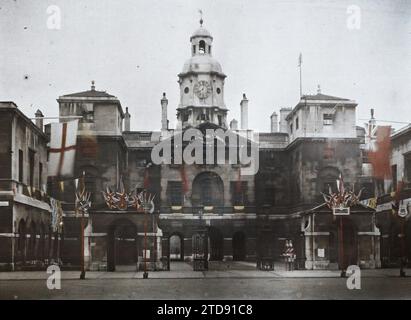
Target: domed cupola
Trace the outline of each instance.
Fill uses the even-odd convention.
[[[180,102],[177,115],[180,127],[195,126],[205,122],[210,122],[222,127],[226,127],[226,116],[227,110],[224,101],[224,81],[226,77],[222,70],[220,63],[212,57],[212,50],[213,38],[210,32],[203,27],[203,20],[201,19],[199,28],[190,36],[191,50],[191,57],[185,62],[182,72],[178,75],[180,88]]]

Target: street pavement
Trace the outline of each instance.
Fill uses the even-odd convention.
[[[142,272],[129,271],[115,272],[86,272],[86,280],[79,280],[79,271],[61,271],[61,289],[51,290],[47,288],[47,278],[51,275],[44,272],[0,272],[0,299],[378,299],[411,299],[411,269],[405,270],[410,277],[400,278],[398,269],[361,270],[361,289],[347,289],[347,278],[340,278],[340,271],[318,270],[305,270],[285,271],[281,265],[276,266],[274,271],[262,271],[249,268],[252,264],[246,265],[232,264],[228,267],[204,272],[192,271],[189,265],[182,263],[173,263],[170,271],[161,271],[149,272],[149,279],[143,279]]]
[[[361,289],[348,290],[345,278],[253,278],[233,279],[229,278],[191,279],[187,278],[181,279],[106,279],[62,280],[60,290],[48,290],[45,280],[24,280],[14,281],[6,280],[0,281],[0,299],[8,299],[13,300],[28,299],[139,299],[205,300],[210,299],[224,300],[229,299],[241,300],[246,299],[349,299],[355,300],[364,299],[411,299],[411,278],[364,278],[361,282]]]

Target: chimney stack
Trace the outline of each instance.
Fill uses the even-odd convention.
[[[273,113],[270,118],[271,120],[271,133],[275,133],[278,132],[278,116],[276,112],[273,112]]]
[[[230,129],[233,130],[238,130],[238,121],[236,119],[232,119],[230,123]]]
[[[43,120],[44,116],[40,110],[38,109],[35,114],[36,120],[35,118],[35,123],[38,128],[42,131],[43,131]]]
[[[128,111],[128,107],[126,107],[126,111],[124,116],[125,122],[124,131],[130,131],[130,120],[131,116]]]
[[[280,128],[280,132],[285,133],[289,132],[288,131],[288,123],[286,119],[286,118],[292,110],[291,108],[281,108],[280,111],[280,124],[279,122]]]
[[[243,93],[243,98],[240,103],[241,109],[241,129],[246,130],[248,130],[248,100],[245,93]]]
[[[164,130],[168,130],[168,124],[167,113],[168,99],[166,98],[166,94],[164,91],[161,101],[162,114],[161,123],[161,129]]]

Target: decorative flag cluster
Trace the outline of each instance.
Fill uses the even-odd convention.
[[[353,192],[355,191],[346,190],[344,186],[344,182],[341,173],[337,181],[337,186],[338,192],[334,193],[329,186],[329,194],[327,195],[322,192],[325,202],[330,209],[344,207],[350,207],[358,203],[363,189],[361,189],[357,195]]]
[[[376,179],[382,179],[391,178],[390,153],[391,155],[391,141],[390,137],[391,133],[391,126],[379,126],[374,130],[375,132],[376,140],[374,145],[370,147],[373,149],[369,153],[369,158],[373,168],[373,174]]]

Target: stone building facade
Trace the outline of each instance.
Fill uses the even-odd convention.
[[[86,189],[93,194],[85,232],[85,252],[87,267],[92,270],[120,270],[125,265],[141,268],[145,261],[150,269],[169,269],[171,260],[192,260],[194,252],[198,251],[196,239],[200,231],[206,234],[205,254],[211,269],[214,261],[230,260],[251,261],[261,268],[268,266],[274,260],[281,260],[285,241],[292,239],[297,257],[296,267],[311,269],[338,268],[343,261],[367,267],[379,267],[379,233],[375,225],[375,209],[361,205],[351,209],[351,215],[341,218],[346,226],[344,235],[345,255],[340,257],[339,245],[343,242],[333,213],[323,206],[324,200],[320,192],[336,191],[336,181],[341,174],[348,188],[360,189],[362,172],[361,132],[355,124],[357,103],[352,100],[321,94],[302,96],[294,108],[282,108],[270,116],[271,132],[255,132],[248,127],[248,109],[251,102],[244,93],[240,102],[240,125],[233,119],[228,126],[228,111],[224,99],[226,76],[217,60],[213,56],[213,37],[202,25],[190,37],[190,56],[178,77],[180,101],[177,107],[177,127],[170,129],[167,117],[168,102],[165,92],[160,100],[161,127],[159,131],[130,131],[131,116],[126,108],[125,113],[118,98],[95,88],[94,82],[90,90],[58,97],[60,117],[80,116],[74,177],[66,180],[64,190],[60,188],[60,181],[48,179],[50,195],[63,201],[64,217],[64,237],[61,250],[64,267],[78,267],[80,254],[80,224],[74,212],[74,180],[84,173]],[[145,214],[134,209],[114,210],[108,208],[101,193],[108,187],[115,190],[145,190],[156,195],[154,213]],[[224,156],[224,163],[201,161],[193,163],[178,160],[176,150],[187,151],[194,140],[201,150],[208,150],[210,141],[220,143]],[[252,150],[254,145],[258,147],[253,159],[258,162],[258,171],[254,174],[242,174],[251,168],[240,161],[230,161],[230,151]],[[171,161],[153,162],[153,151],[160,145],[172,145]],[[214,137],[208,141],[208,133],[219,131],[245,144],[235,144],[230,139]],[[194,131],[200,136],[189,141],[180,138]]]
[[[61,233],[51,228],[51,209],[46,191],[47,173],[47,138],[43,131],[42,121],[38,120],[36,125],[21,112],[13,102],[0,102],[0,150],[1,155],[0,160],[0,268],[4,270],[16,270],[36,268],[59,261]],[[36,115],[41,116],[41,112],[37,111]]]

